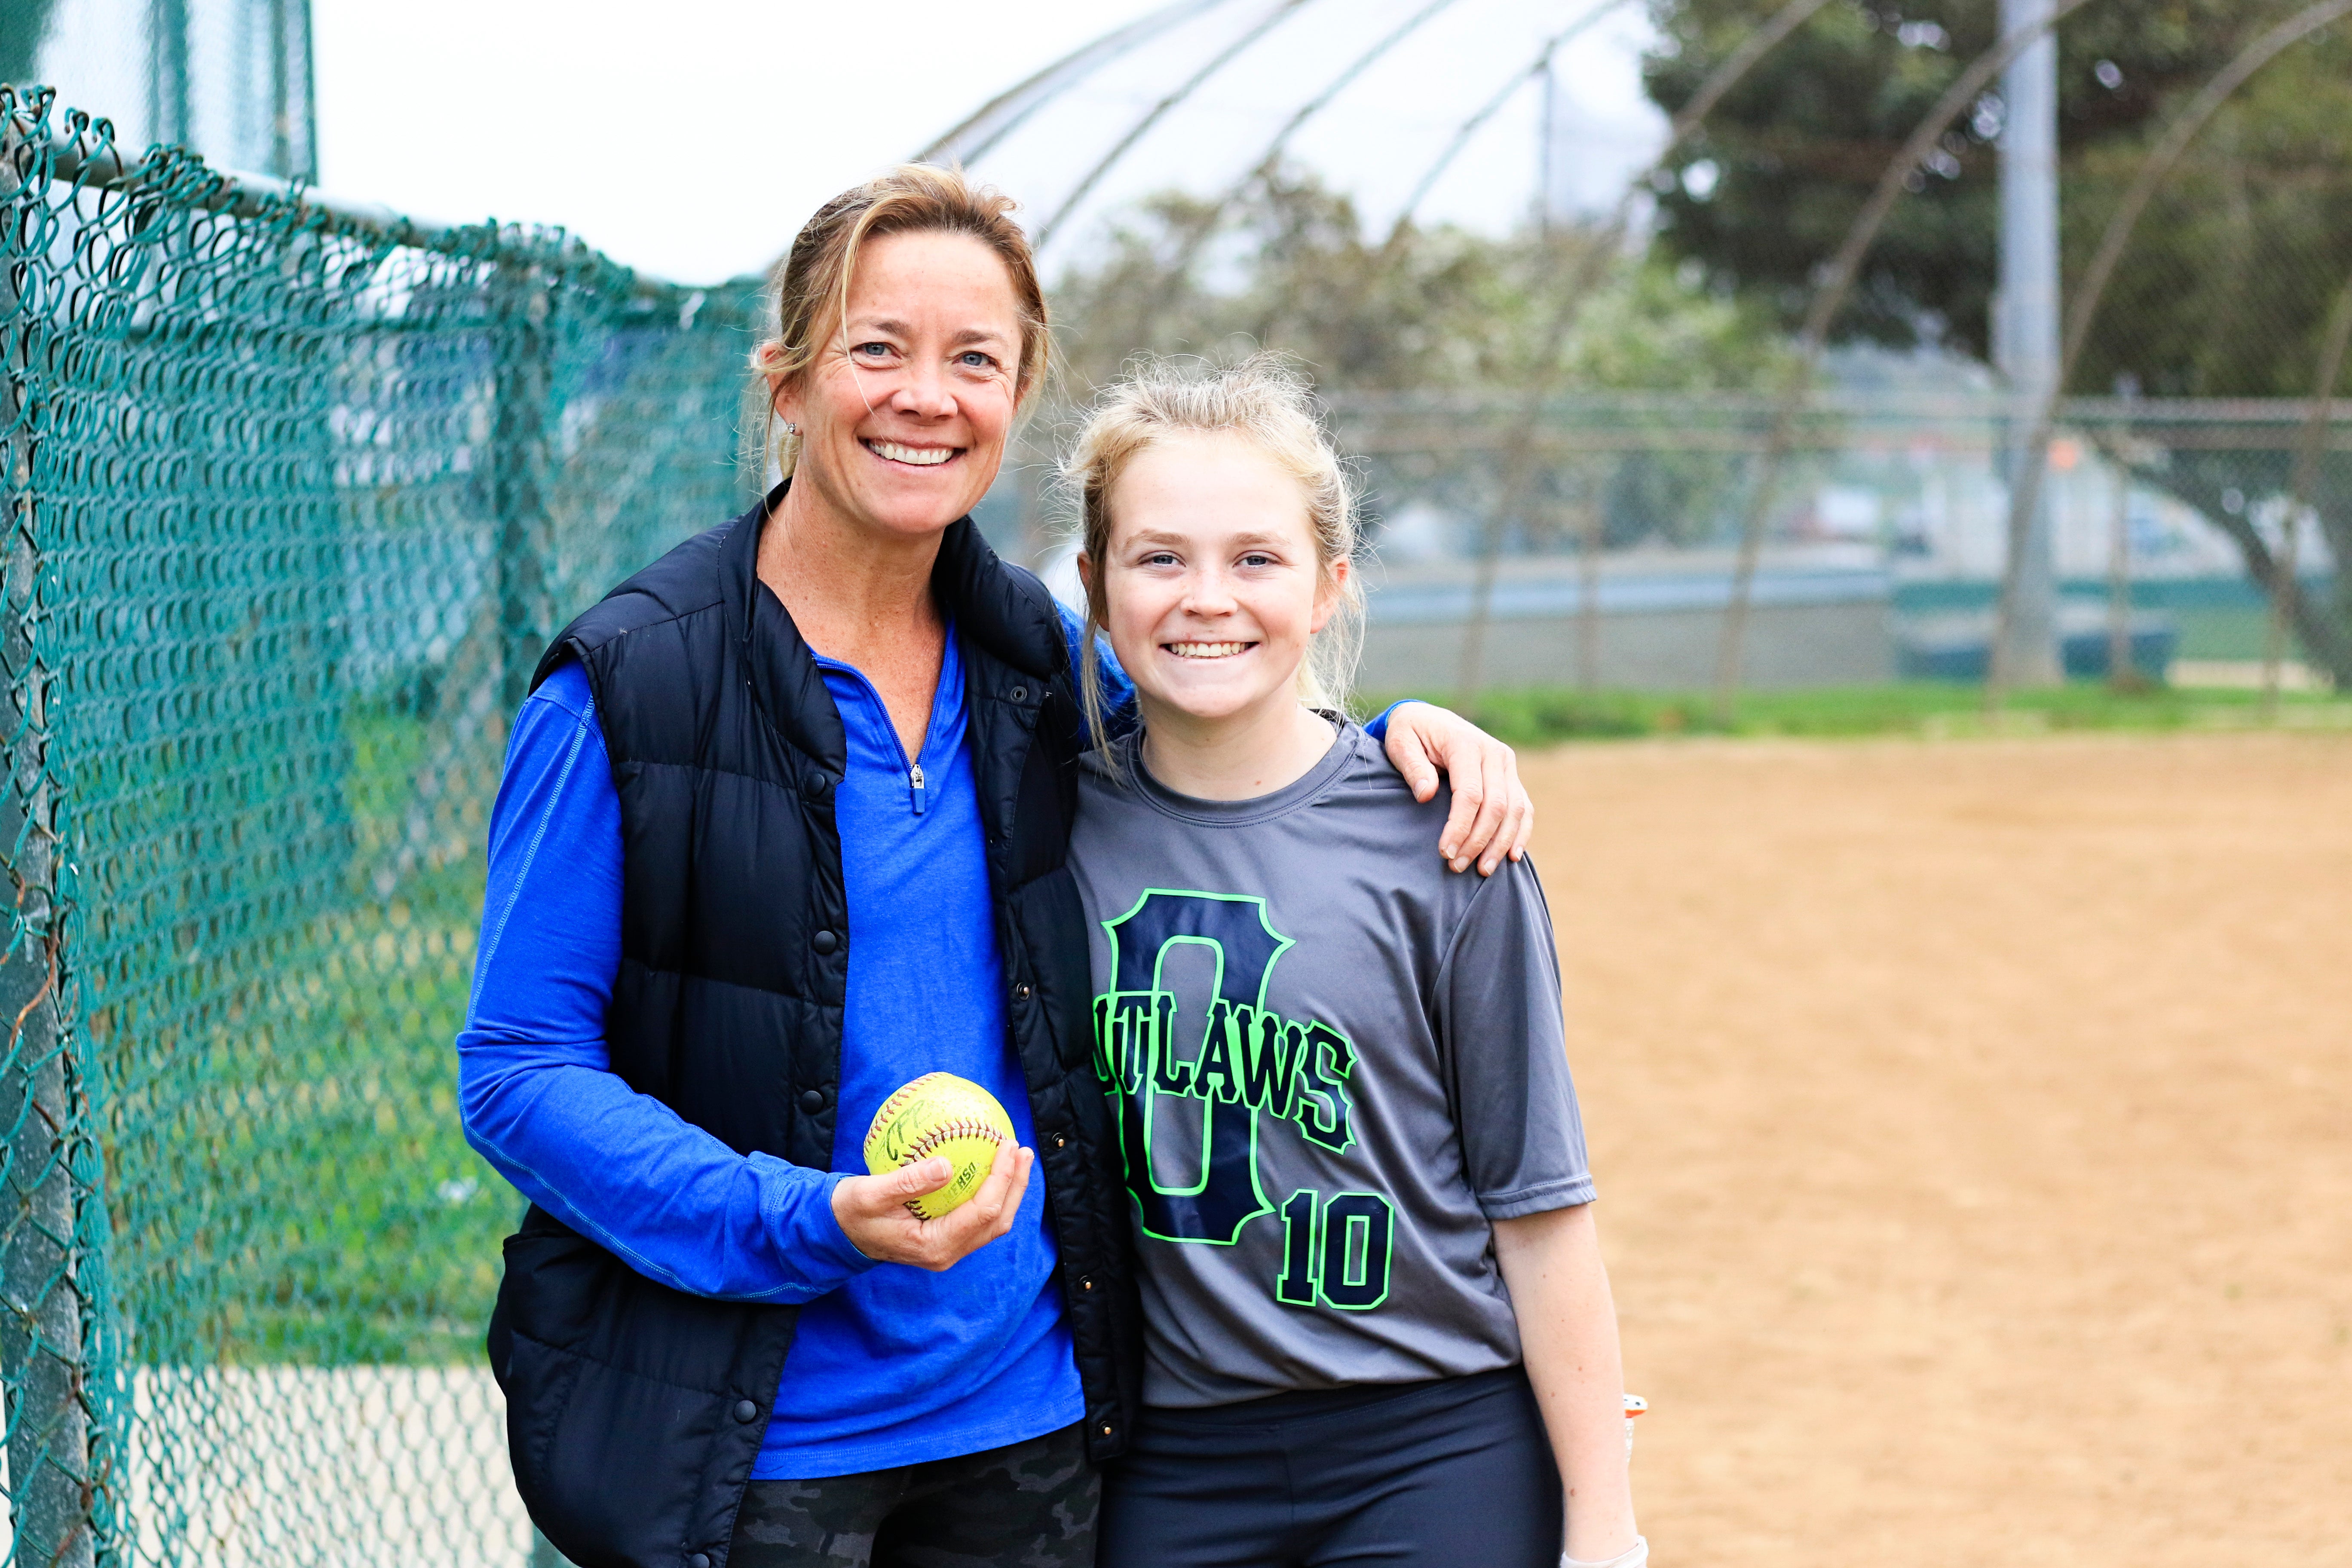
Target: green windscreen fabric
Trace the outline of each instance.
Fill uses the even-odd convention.
[[[9,1563],[521,1564],[532,1542],[505,1466],[501,1406],[480,1351],[500,1249],[520,1205],[461,1138],[451,1045],[467,998],[488,822],[508,722],[544,642],[574,613],[668,545],[747,504],[738,438],[757,290],[656,289],[560,233],[491,227],[428,232],[236,189],[182,152],[112,159],[107,126],[68,116],[43,91],[0,89],[10,128],[5,160],[5,606],[0,638],[10,771],[0,822],[13,906],[0,992],[9,1038],[0,1067],[0,1375],[5,1378]]]

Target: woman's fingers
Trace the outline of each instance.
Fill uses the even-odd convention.
[[[1439,783],[1439,769],[1432,763],[1423,737],[1410,717],[1412,707],[1426,707],[1423,704],[1407,704],[1392,715],[1384,744],[1385,752],[1417,800],[1424,803],[1433,797]]]
[[[1034,1163],[1034,1152],[1007,1142],[999,1145],[990,1173],[969,1200],[941,1217],[926,1221],[905,1206],[911,1201],[948,1184],[953,1167],[945,1159],[933,1159],[878,1176],[852,1177],[837,1184],[834,1196],[835,1214],[856,1247],[870,1259],[908,1264],[934,1271],[944,1270],[979,1248],[1008,1233],[1017,1216]]]
[[[1481,875],[1492,875],[1506,856],[1516,861],[1523,856],[1534,815],[1531,798],[1519,777],[1513,751],[1495,742],[1501,754],[1501,768],[1489,789],[1489,799],[1501,802],[1503,809],[1496,836],[1486,847],[1480,862]]]
[[[1447,818],[1440,837],[1440,852],[1457,872],[1477,864],[1482,874],[1491,875],[1505,858],[1521,858],[1532,829],[1533,804],[1519,778],[1514,751],[1458,715],[1428,703],[1402,704],[1390,718],[1385,747],[1390,759],[1420,801],[1433,797],[1440,769],[1454,786]]]

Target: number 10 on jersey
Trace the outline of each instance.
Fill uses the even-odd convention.
[[[1325,1204],[1317,1189],[1300,1189],[1280,1207],[1284,1229],[1283,1268],[1275,1287],[1278,1301],[1301,1308],[1320,1305],[1345,1310],[1367,1310],[1379,1307],[1388,1296],[1393,1235],[1393,1211],[1384,1196],[1364,1193],[1340,1193]]]

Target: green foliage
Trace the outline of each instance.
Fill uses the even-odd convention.
[[[1490,515],[1500,503],[1495,429],[1474,429],[1399,454],[1368,427],[1388,417],[1423,424],[1413,401],[1460,394],[1496,400],[1469,425],[1515,418],[1520,394],[1613,391],[1706,392],[1764,385],[1785,364],[1785,342],[1764,310],[1706,291],[1693,274],[1631,254],[1596,255],[1597,235],[1527,230],[1497,238],[1445,226],[1368,237],[1351,202],[1303,174],[1279,173],[1226,208],[1186,195],[1163,195],[1129,215],[1097,260],[1064,277],[1054,297],[1066,398],[1085,403],[1137,352],[1229,355],[1265,346],[1295,355],[1343,405],[1344,434],[1357,449],[1377,453],[1365,466],[1372,520],[1417,500],[1460,518]],[[1573,453],[1549,459],[1512,524],[1515,542],[1543,548],[1598,532],[1612,544],[1664,532],[1677,539],[1707,538],[1741,479],[1740,459],[1724,453],[1636,440],[1622,450]]]
[[[2073,374],[2072,390],[2210,397],[2310,397],[2332,312],[2352,277],[2352,25],[2337,23],[2273,58],[2221,110],[2158,189],[2106,289]],[[1807,310],[1818,266],[1835,252],[1883,173],[1936,99],[1997,36],[1997,0],[1837,0],[1759,63],[1676,156],[1659,198],[1659,243],[1732,298],[1759,301],[1791,322]],[[2309,0],[2103,0],[2065,19],[2060,30],[2062,247],[2066,288],[2079,281],[2148,153],[2189,100],[2259,37]],[[1910,183],[1868,256],[1835,334],[1903,344],[1927,338],[1984,355],[1998,239],[1996,153],[2002,109],[1997,91],[1985,93]],[[2272,557],[2247,503],[2291,491],[2292,453],[2207,449],[2193,444],[2132,454],[2137,477],[2189,502],[2235,540],[2257,582],[2272,580]],[[1651,97],[1673,111],[1753,27],[1751,0],[1653,0],[1663,42],[1645,70]],[[2297,605],[2299,635],[2340,681],[2352,682],[2352,573],[2339,574],[2333,603]],[[2319,464],[2309,497],[2337,560],[2352,560],[2352,454],[2333,452]]]
[[[1595,236],[1581,232],[1485,237],[1452,227],[1403,227],[1385,238],[1368,236],[1351,201],[1306,174],[1281,172],[1228,207],[1176,193],[1150,200],[1116,228],[1102,257],[1060,279],[1054,301],[1069,395],[1080,401],[1113,379],[1132,353],[1218,353],[1265,346],[1298,356],[1328,392],[1509,390],[1538,386],[1697,390],[1755,385],[1782,351],[1765,314],[1745,303],[1711,295],[1675,270],[1629,255],[1607,259],[1591,300],[1572,299]],[[1581,304],[1553,363],[1538,363],[1554,312]]]
[[[2352,256],[2352,174],[2341,155],[2352,114],[2352,41],[2341,27],[2292,48],[2264,69],[2198,142],[2146,218],[2075,378],[2077,387],[2102,391],[2126,376],[2147,392],[2208,395],[2303,395],[2329,298]],[[1754,68],[1672,160],[1675,179],[1659,195],[1659,238],[1669,254],[1696,262],[1717,288],[1766,303],[1792,323],[1810,301],[1815,267],[1834,252],[1885,169],[1939,95],[1997,37],[1997,0],[1835,1]],[[2105,0],[2061,24],[2060,131],[2066,273],[2078,275],[2146,152],[2186,98],[2304,0]],[[1984,356],[1998,235],[1996,148],[2003,110],[1995,89],[1948,131],[1873,246],[1838,332],[1900,344],[1932,337]],[[1650,96],[1671,113],[1750,31],[1758,8],[1748,0],[1654,0],[1662,42],[1644,72]]]

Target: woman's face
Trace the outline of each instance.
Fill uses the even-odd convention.
[[[1106,631],[1148,709],[1156,704],[1200,720],[1220,720],[1296,701],[1297,677],[1313,635],[1336,609],[1347,563],[1338,563],[1328,578],[1319,570],[1310,521],[1299,481],[1248,438],[1226,433],[1190,433],[1164,438],[1129,459],[1107,497],[1112,529],[1099,574]]]
[[[996,477],[1015,411],[1022,342],[1021,317],[1010,274],[997,253],[971,236],[937,231],[894,234],[863,245],[854,269],[843,330],[833,333],[800,385],[780,388],[774,403],[779,416],[799,426],[801,445],[794,483],[813,487],[830,508],[862,529],[900,535],[936,533],[970,511]]]

